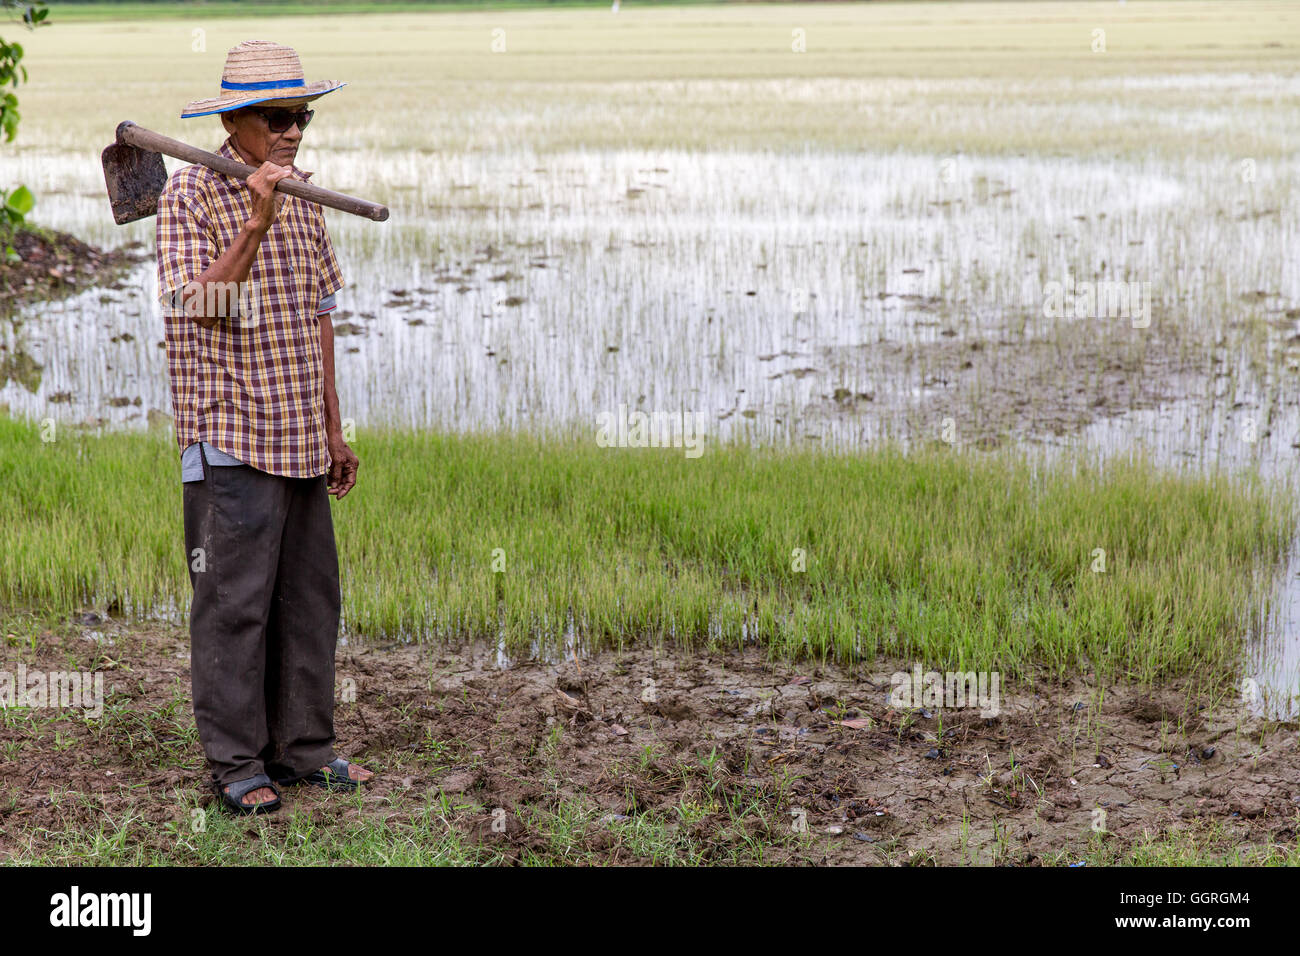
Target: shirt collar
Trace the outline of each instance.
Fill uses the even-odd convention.
[[[249,165],[254,165],[241,155],[233,145],[232,138],[228,136],[217,152],[227,158]],[[291,178],[307,181],[315,172],[303,170],[295,165],[291,165]]]

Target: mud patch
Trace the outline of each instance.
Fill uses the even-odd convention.
[[[127,268],[151,256],[144,243],[136,242],[114,250],[101,250],[61,231],[50,229],[22,229],[0,239],[0,254],[7,245],[12,246],[19,259],[13,262],[0,255],[0,315],[8,314],[28,303],[60,300],[94,287],[111,286]]]
[[[986,719],[975,709],[901,710],[889,706],[892,672],[911,670],[911,662],[879,662],[854,670],[808,662],[769,661],[758,652],[672,653],[648,647],[555,664],[533,662],[499,670],[494,649],[482,647],[354,646],[338,650],[337,751],[377,772],[360,807],[337,796],[301,787],[286,790],[286,810],[306,810],[318,828],[370,818],[401,836],[400,808],[442,806],[438,820],[466,842],[490,847],[500,861],[665,862],[631,835],[641,823],[675,835],[690,861],[840,864],[1061,864],[1104,846],[1118,855],[1148,839],[1211,825],[1233,847],[1294,845],[1300,796],[1297,725],[1249,718],[1233,705],[1201,699],[1187,688],[1096,687],[1085,679],[1004,688],[999,714]],[[7,714],[0,741],[0,853],[7,859],[42,858],[67,831],[119,820],[160,858],[171,859],[188,801],[212,802],[189,702],[187,639],[184,629],[89,620],[43,634],[35,648],[7,646],[2,668],[93,669],[104,673],[106,707],[98,721],[35,711],[35,721]],[[536,821],[577,810],[582,813],[562,851]],[[265,819],[271,829],[289,825],[283,811]]]
[[[1207,373],[1194,352],[1176,348],[1154,329],[1133,330],[1089,320],[1061,324],[1051,330],[1006,330],[993,336],[947,327],[935,340],[922,343],[888,341],[824,350],[818,364],[832,370],[825,380],[832,387],[806,410],[813,416],[836,422],[856,418],[888,422],[895,433],[915,439],[932,438],[991,450],[1010,440],[1040,440],[1072,434],[1097,421],[1140,409],[1154,408],[1203,388],[1197,377]]]

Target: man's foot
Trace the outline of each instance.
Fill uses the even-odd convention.
[[[221,801],[226,808],[242,814],[254,814],[274,811],[280,807],[281,799],[277,788],[269,776],[264,773],[258,773],[242,780],[235,781],[219,787],[218,791]]]
[[[365,769],[356,764],[348,763],[348,775],[349,779],[359,782],[363,782],[373,776],[373,772]],[[322,766],[321,772],[327,774],[332,774],[333,770],[328,766]]]
[[[284,778],[278,781],[281,785],[305,783],[333,790],[356,790],[374,774],[370,771],[343,758],[339,757],[317,770],[299,778]]]
[[[244,795],[239,801],[242,805],[252,808],[264,803],[270,803],[278,799],[274,791],[267,787],[261,787]],[[226,785],[223,790],[226,794],[230,794],[230,785]]]

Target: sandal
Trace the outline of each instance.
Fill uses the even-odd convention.
[[[271,812],[278,809],[281,805],[280,792],[275,783],[263,772],[252,777],[229,784],[228,792],[222,784],[217,786],[218,794],[224,805],[240,814],[253,814]],[[275,799],[252,804],[243,803],[243,797],[254,790],[268,786],[276,795]]]
[[[345,758],[339,757],[329,763],[324,770],[318,769],[302,777],[283,779],[277,782],[283,785],[306,783],[332,790],[341,790],[356,791],[361,788],[363,781],[352,779],[349,775],[350,762]]]

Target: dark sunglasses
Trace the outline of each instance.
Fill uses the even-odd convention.
[[[271,132],[282,133],[288,130],[295,122],[300,131],[305,130],[314,115],[314,111],[305,109],[294,112],[286,109],[266,109],[253,107],[248,110],[261,116],[267,122],[268,128]]]

